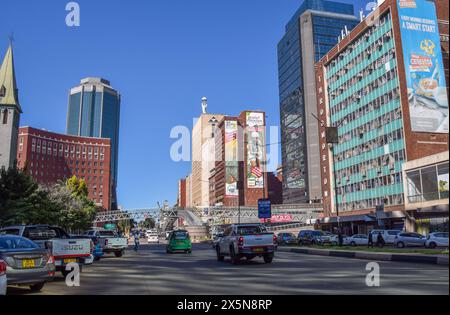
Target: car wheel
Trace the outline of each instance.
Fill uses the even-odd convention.
[[[221,255],[219,246],[216,246],[217,261],[221,262],[224,261],[224,257],[225,256]]]
[[[268,255],[264,255],[263,258],[265,263],[268,263],[266,264],[272,263],[274,256],[274,254],[266,254]]]
[[[398,242],[397,245],[398,248],[404,248],[405,246],[406,245],[402,242]]]
[[[230,253],[231,263],[233,264],[237,264],[239,260],[239,258],[236,254],[233,246],[231,246],[230,249]]]
[[[357,244],[353,241],[349,244],[353,247],[357,246],[355,245]]]
[[[438,245],[434,242],[431,242],[429,245],[430,248],[435,249],[437,246]]]
[[[117,251],[113,253],[115,254],[115,257],[122,257],[123,255],[123,251]]]
[[[37,292],[41,291],[45,284],[45,282],[40,282],[42,283],[38,283],[31,285],[30,286],[30,290],[33,292]]]

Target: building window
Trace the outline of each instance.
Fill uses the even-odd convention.
[[[449,195],[449,169],[448,164],[440,164],[409,171],[406,173],[407,179],[408,195],[408,199],[410,203],[424,202],[428,201],[444,199],[448,199]]]
[[[8,111],[9,110],[5,109],[3,111],[3,120],[2,118],[3,124],[7,124],[8,118]]]

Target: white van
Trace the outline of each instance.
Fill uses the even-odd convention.
[[[157,232],[158,231],[153,230],[149,230],[146,232],[147,238],[147,242],[150,243],[159,243],[159,236]]]

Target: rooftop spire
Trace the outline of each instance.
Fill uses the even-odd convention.
[[[13,43],[13,38],[12,34],[9,38],[10,40],[10,44],[7,51],[0,68],[0,105],[9,105],[16,106],[21,113],[21,108],[19,103],[18,96],[15,73],[12,41]]]

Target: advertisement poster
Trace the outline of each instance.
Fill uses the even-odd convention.
[[[412,130],[418,132],[448,133],[448,101],[446,87],[445,77],[435,5],[433,1],[421,0],[397,0],[399,12],[401,33],[407,83]]]
[[[264,138],[264,115],[261,113],[247,113],[247,183],[248,188],[264,188],[264,184],[263,167],[262,163],[264,158],[264,147],[265,143]]]
[[[225,170],[226,174],[225,195],[235,197],[239,195],[238,186],[238,155],[237,136],[238,130],[237,121],[225,121],[225,161],[226,165]]]

